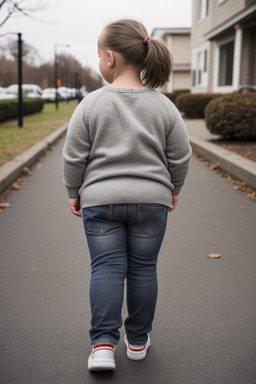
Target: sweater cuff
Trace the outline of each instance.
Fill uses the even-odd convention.
[[[70,198],[75,198],[79,197],[79,189],[81,188],[74,188],[66,187],[69,199]]]
[[[175,187],[172,191],[172,195],[179,195],[179,194],[181,190],[182,186],[179,186]]]

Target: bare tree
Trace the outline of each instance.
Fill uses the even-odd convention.
[[[0,28],[7,22],[10,17],[15,16],[25,16],[31,18],[35,18],[32,16],[34,12],[40,11],[46,9],[49,5],[49,1],[47,0],[34,1],[28,0],[0,0]]]
[[[79,89],[84,86],[89,92],[101,87],[103,84],[102,77],[88,67],[83,67],[77,59],[71,55],[60,54],[58,57],[58,76],[61,80],[63,86]],[[54,62],[50,61],[39,65],[29,59],[31,53],[32,55],[34,48],[24,43],[26,54],[23,61],[23,82],[37,84],[42,88],[55,87],[54,68]],[[10,43],[6,46],[0,45],[0,86],[8,87],[8,85],[17,83],[17,68],[16,61],[14,60],[16,53],[16,45],[14,41],[13,45],[13,49]]]
[[[31,65],[35,65],[40,62],[41,62],[41,58],[39,54],[37,49],[24,41],[23,40],[22,49],[22,55],[24,62]],[[7,45],[7,53],[8,57],[10,57],[15,60],[17,60],[18,54],[17,40],[9,39],[9,41]]]

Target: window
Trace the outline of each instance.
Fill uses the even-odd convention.
[[[205,48],[204,53],[204,72],[207,72],[207,51]]]
[[[233,81],[233,76],[234,48],[234,41],[231,41],[219,47],[219,67],[218,82],[218,86],[228,86],[232,85]]]
[[[204,49],[198,49],[193,51],[192,60],[192,85],[196,87],[199,86],[207,86],[208,79],[207,68],[207,49],[202,48]]]
[[[196,16],[196,20],[198,24],[199,23],[207,16],[208,12],[208,1],[210,0],[197,0]]]

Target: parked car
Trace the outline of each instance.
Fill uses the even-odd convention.
[[[63,87],[59,87],[58,89],[59,95],[60,93],[61,100],[62,100],[66,101],[70,99],[69,89],[67,87],[61,86]]]
[[[76,92],[77,94],[76,88],[69,88],[70,95],[71,99],[75,99],[76,97]]]
[[[47,88],[42,91],[42,99],[43,97],[44,101],[49,102],[54,102],[56,98],[56,89],[54,88]],[[58,100],[59,102],[61,98],[58,90],[57,93]]]
[[[14,99],[17,98],[17,95],[9,93],[7,93],[6,88],[0,87],[0,100]]]
[[[42,91],[40,87],[38,85],[34,84],[22,84],[22,89],[23,97],[34,98],[41,97],[42,95]],[[14,84],[7,87],[7,93],[16,95],[17,98],[18,94],[18,84]]]

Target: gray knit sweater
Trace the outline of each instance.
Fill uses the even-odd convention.
[[[177,109],[167,97],[148,87],[137,89],[118,89],[106,86],[87,95],[77,107],[70,121],[63,153],[63,162],[64,182],[70,199],[80,196],[81,208],[108,204],[137,203],[158,203],[172,208],[172,194],[179,194],[181,188],[184,183],[188,170],[191,150],[185,125]]]

